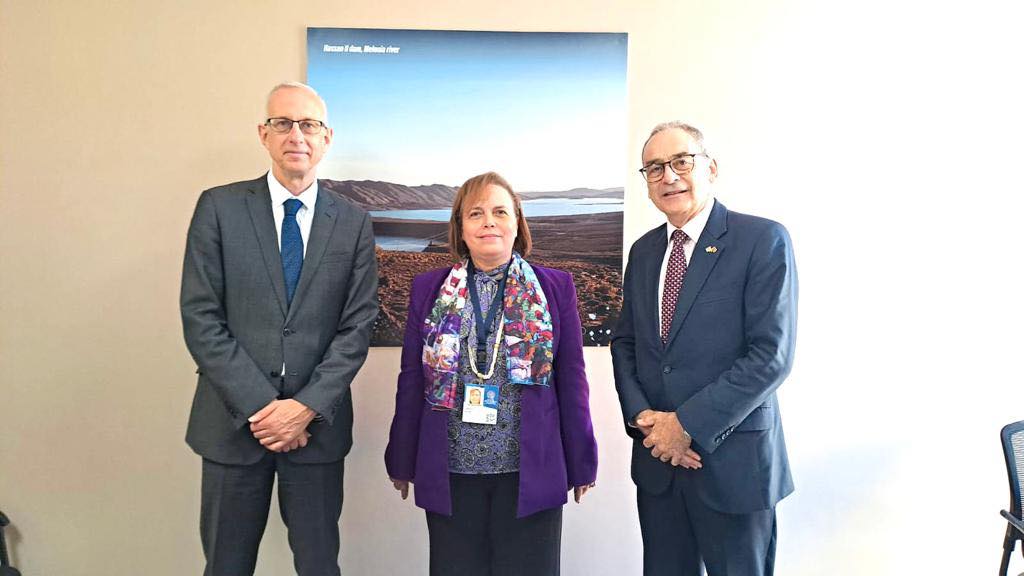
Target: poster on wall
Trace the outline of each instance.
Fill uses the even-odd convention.
[[[410,282],[416,274],[455,262],[448,250],[447,232],[453,198],[460,184],[475,175],[492,170],[504,176],[521,198],[534,246],[529,262],[572,272],[576,284],[585,345],[608,345],[621,305],[624,181],[629,171],[625,161],[627,104],[626,91],[627,34],[621,33],[553,33],[307,28],[308,82],[327,102],[334,140],[318,171],[325,185],[371,213],[376,237],[380,279],[381,312],[373,331],[372,346],[401,346],[404,333]]]

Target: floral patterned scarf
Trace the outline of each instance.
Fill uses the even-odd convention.
[[[509,384],[548,386],[552,368],[553,354],[553,340],[552,321],[543,290],[533,269],[518,253],[514,253],[509,268],[503,308],[504,336]],[[436,409],[453,409],[458,386],[461,354],[459,337],[462,319],[462,310],[467,301],[468,289],[467,262],[463,261],[454,266],[442,284],[432,310],[424,322],[427,329],[422,358],[425,380],[425,398]]]

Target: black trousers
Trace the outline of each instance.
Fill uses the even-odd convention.
[[[698,576],[704,574],[705,567],[709,576],[773,576],[776,542],[776,517],[774,508],[745,514],[726,514],[707,507],[699,496],[681,488],[678,474],[663,494],[653,495],[638,488],[637,500],[644,550],[644,576]]]
[[[299,576],[339,576],[339,520],[342,507],[343,461],[324,464],[295,464],[285,455],[268,452],[260,462],[249,466],[227,465],[203,459],[202,474],[200,533],[206,561],[205,576],[251,576],[255,569],[258,549],[267,521],[275,475],[278,481],[278,497],[281,516],[287,528],[296,571]]]
[[[541,511],[523,518],[516,518],[519,473],[473,475],[451,474],[452,517],[426,512],[430,544],[430,576],[558,576],[560,567],[561,507]]]

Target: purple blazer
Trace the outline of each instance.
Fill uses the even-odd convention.
[[[550,386],[523,386],[521,399],[520,462],[517,517],[521,517],[566,504],[568,489],[593,483],[596,479],[597,451],[589,410],[589,390],[584,369],[581,326],[577,308],[577,296],[571,275],[562,271],[533,265],[547,300],[553,324],[553,372]],[[414,481],[415,503],[428,511],[451,516],[447,425],[451,413],[432,409],[426,401],[422,357],[425,334],[424,323],[451,268],[441,268],[418,275],[412,283],[396,398],[396,408],[385,456],[387,472],[392,479]]]

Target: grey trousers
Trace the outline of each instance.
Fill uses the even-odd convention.
[[[255,569],[258,549],[267,522],[275,476],[278,482],[278,497],[281,516],[287,529],[296,571],[299,576],[339,576],[339,523],[343,498],[343,461],[321,464],[295,464],[285,454],[268,453],[257,464],[245,466],[227,465],[203,459],[202,470],[200,533],[206,561],[205,576],[251,576]]]

